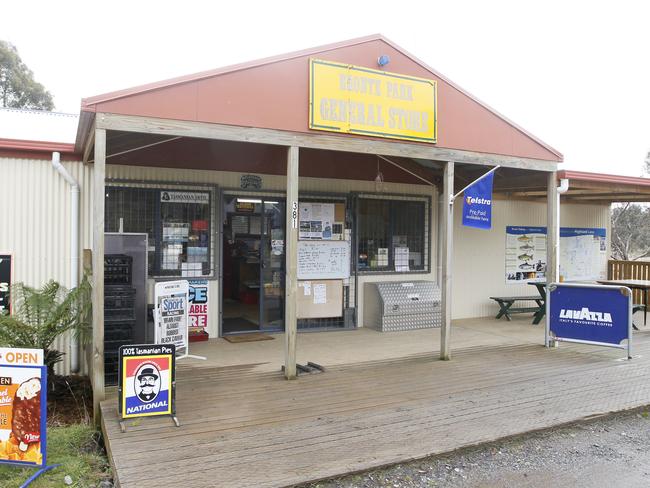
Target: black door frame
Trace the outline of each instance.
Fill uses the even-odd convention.
[[[226,197],[231,197],[235,198],[240,197],[262,200],[262,206],[265,200],[276,200],[284,203],[285,207],[285,215],[283,228],[286,242],[286,194],[276,191],[272,191],[246,190],[234,188],[220,188],[218,199],[219,204],[218,217],[218,221],[215,226],[218,233],[217,239],[219,256],[218,283],[219,288],[218,305],[219,309],[218,318],[218,337],[222,337],[227,334],[223,329],[223,307],[224,303],[223,270],[223,261],[224,257],[223,248],[223,243],[224,221],[227,216],[225,201]],[[260,302],[259,315],[260,329],[263,316],[262,280],[262,260],[260,255]],[[261,226],[264,226],[264,210],[262,207],[261,217]],[[284,255],[283,269],[286,270],[286,252]],[[285,329],[280,329],[268,329],[269,332],[277,332]],[[283,275],[282,280],[282,287],[284,290],[285,284],[285,278]],[[260,236],[260,247],[262,244],[263,234],[261,231]]]

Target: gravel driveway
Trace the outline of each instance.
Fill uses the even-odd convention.
[[[650,406],[643,409],[614,414],[562,427],[460,450],[452,453],[327,481],[305,485],[304,488],[439,487],[487,488],[502,487],[546,487],[551,486],[596,487],[616,486],[628,488],[650,486]]]

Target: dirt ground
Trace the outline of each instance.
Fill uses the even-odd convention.
[[[425,487],[476,488],[511,487],[524,488],[558,486],[589,488],[616,486],[631,488],[650,487],[650,407],[611,415],[558,428],[530,434],[502,441],[464,449],[448,454],[309,485],[303,488],[363,488],[386,487],[396,488]]]
[[[92,410],[93,406],[92,397],[92,388],[88,377],[76,375],[64,376],[55,375],[52,383],[48,389],[48,426],[65,426],[75,424],[89,424],[92,419]]]

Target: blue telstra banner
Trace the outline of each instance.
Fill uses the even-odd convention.
[[[483,229],[491,229],[492,194],[494,173],[491,173],[465,190],[463,204],[463,217],[462,221],[463,225]]]
[[[551,287],[549,302],[549,329],[557,338],[578,341],[593,342],[620,347],[623,340],[631,338],[631,293],[627,294],[628,290],[622,287],[584,286],[556,284]]]

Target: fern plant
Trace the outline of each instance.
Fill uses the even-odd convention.
[[[83,277],[79,286],[69,291],[53,280],[38,288],[31,287],[18,282],[10,288],[11,314],[0,315],[0,346],[11,347],[36,348],[44,350],[44,361],[48,368],[48,374],[53,375],[54,366],[63,359],[64,353],[53,348],[54,341],[61,335],[69,331],[76,336],[81,344],[87,344],[91,336],[91,286],[87,276]]]

